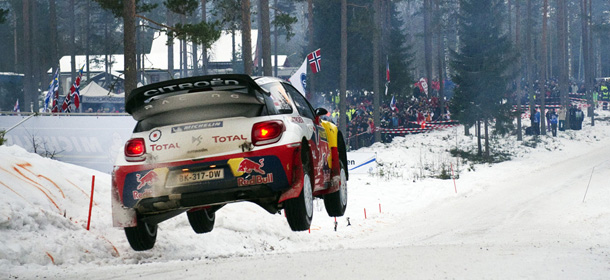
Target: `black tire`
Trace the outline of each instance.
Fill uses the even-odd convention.
[[[158,226],[156,224],[152,225],[138,220],[137,226],[124,228],[127,239],[131,247],[136,251],[143,251],[151,249],[154,245],[156,241],[157,233]]]
[[[313,191],[310,174],[311,174],[310,161],[309,153],[306,149],[302,149],[301,158],[303,169],[303,188],[299,196],[285,201],[285,212],[290,228],[294,231],[301,231],[308,230],[310,227],[313,215]]]
[[[341,183],[339,190],[335,192],[328,194],[324,196],[324,202],[325,208],[329,216],[334,217],[339,217],[344,215],[347,205],[347,172],[344,166],[343,162],[341,162],[341,169],[340,173]]]
[[[207,233],[213,230],[215,221],[215,212],[208,211],[211,209],[202,209],[204,210],[192,211],[187,212],[187,216],[190,224],[193,230],[198,234]]]

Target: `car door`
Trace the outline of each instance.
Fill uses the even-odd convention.
[[[324,183],[330,180],[330,173],[326,163],[327,156],[329,155],[329,149],[326,136],[326,133],[319,119],[316,115],[312,107],[302,94],[301,94],[289,84],[284,84],[284,86],[292,98],[295,105],[299,113],[305,120],[312,134],[311,139],[309,143],[311,148],[315,183],[315,190],[324,188]]]

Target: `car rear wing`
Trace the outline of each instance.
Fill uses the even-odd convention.
[[[137,109],[145,106],[153,100],[176,95],[193,92],[202,91],[230,91],[237,88],[247,88],[248,94],[255,96],[256,92],[261,93],[267,92],[261,88],[250,76],[243,74],[224,74],[222,75],[212,75],[191,77],[164,81],[136,88],[125,98],[125,111],[131,114]]]

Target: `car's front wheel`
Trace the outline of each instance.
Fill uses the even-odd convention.
[[[340,178],[340,187],[338,191],[328,194],[324,196],[324,202],[326,210],[329,216],[334,217],[343,216],[345,212],[347,204],[347,180],[346,171],[343,163],[341,161]]]
[[[285,201],[285,213],[290,226],[293,231],[301,231],[308,230],[310,227],[313,215],[313,192],[310,174],[311,173],[309,153],[304,148],[302,150],[301,158],[303,170],[303,187],[299,196]]]
[[[127,239],[131,247],[136,251],[142,251],[152,249],[156,241],[157,233],[158,226],[155,224],[151,224],[138,220],[137,226],[124,228]]]
[[[199,234],[203,233],[207,233],[213,230],[215,221],[215,212],[211,211],[211,209],[201,209],[203,210],[191,211],[187,212],[188,219],[191,226],[194,231]]]

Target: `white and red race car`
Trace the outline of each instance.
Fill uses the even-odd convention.
[[[204,233],[213,230],[216,211],[228,203],[250,201],[275,214],[284,209],[290,228],[295,231],[307,230],[310,226],[313,214],[313,197],[323,198],[327,213],[331,216],[343,216],[347,205],[347,162],[344,138],[335,125],[319,118],[328,113],[324,108],[313,109],[308,101],[289,84],[279,79],[266,77],[254,78],[247,75],[230,74],[195,77],[165,81],[136,88],[126,99],[126,109],[137,122],[132,136],[125,145],[124,154],[117,159],[112,176],[112,210],[114,227],[123,227],[131,247],[138,251],[151,249],[156,242],[157,224],[185,212],[195,233]]]

